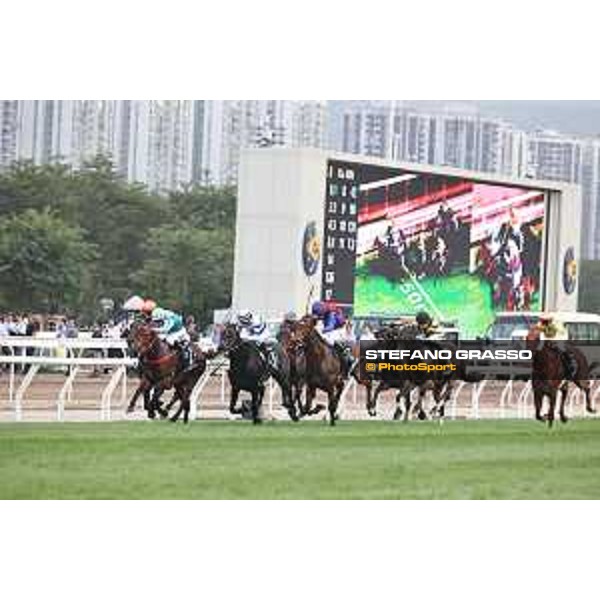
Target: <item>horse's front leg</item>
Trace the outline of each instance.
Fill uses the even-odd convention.
[[[553,388],[548,396],[549,398],[549,411],[547,417],[548,424],[549,428],[552,428],[555,418],[555,412],[557,396],[558,390]]]
[[[580,388],[584,391],[585,397],[586,412],[592,414],[596,413],[596,409],[592,405],[591,385],[589,381],[580,382]]]
[[[545,420],[542,414],[542,406],[544,394],[542,390],[535,388],[534,391],[534,401],[535,419],[539,421],[543,421]]]
[[[328,391],[328,402],[329,418],[330,426],[335,426],[336,422],[339,418],[337,411],[342,390],[343,390],[343,382],[342,385],[334,387],[332,390]]]
[[[240,388],[231,384],[231,392],[229,410],[231,414],[241,414],[242,410],[237,407],[238,397],[239,399]]]
[[[375,417],[377,414],[377,405],[378,397],[383,390],[387,389],[384,381],[379,381],[371,398],[367,397],[367,411],[370,417]]]
[[[155,385],[154,390],[150,403],[151,410],[152,412],[156,411],[160,416],[163,420],[168,417],[168,413],[162,406],[160,400],[161,397],[165,391],[165,388],[159,385]]]
[[[166,408],[167,415],[170,410],[175,403],[175,402],[179,401],[179,405],[177,411],[169,418],[173,422],[177,422],[183,410],[182,394],[180,389],[176,387],[173,396],[171,400],[168,404]]]
[[[314,415],[319,413],[323,409],[323,405],[320,404],[313,408],[313,402],[315,398],[316,394],[316,387],[312,386],[309,383],[306,390],[306,401],[305,406],[303,412],[306,415]]]
[[[137,401],[143,391],[144,395],[149,391],[149,382],[144,378],[139,384],[132,397],[126,410],[127,414],[134,412]]]
[[[559,413],[560,422],[564,423],[568,422],[568,418],[566,414],[565,409],[566,402],[568,395],[568,384],[566,381],[559,389],[560,394]]]
[[[252,391],[252,418],[255,425],[262,423],[262,419],[260,413],[262,402],[264,396],[265,390],[264,386],[260,385]]]

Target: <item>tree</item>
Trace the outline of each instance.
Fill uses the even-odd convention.
[[[0,215],[5,215],[17,213],[30,209],[59,208],[69,194],[71,183],[71,168],[67,165],[59,162],[42,165],[36,165],[31,161],[24,160],[15,162],[4,172],[0,176]]]
[[[135,274],[134,278],[141,293],[154,298],[161,304],[189,314],[194,314],[202,322],[212,321],[212,309],[230,306],[230,295],[233,273],[234,236],[231,229],[202,230],[189,226],[179,227],[169,226],[153,229],[144,248],[147,257],[141,269]]]
[[[85,241],[81,229],[68,225],[47,208],[40,211],[30,209],[4,220],[0,225],[0,284],[5,302],[14,309],[49,312],[65,312],[71,310],[80,310],[85,303],[86,286],[96,253],[95,247]]]
[[[195,226],[204,229],[227,228],[233,231],[235,227],[236,205],[235,189],[231,187],[220,188],[212,186],[193,186],[183,191],[170,193],[169,202],[171,214],[171,221]]]

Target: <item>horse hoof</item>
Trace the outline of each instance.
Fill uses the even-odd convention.
[[[254,419],[253,422],[254,425],[259,425],[263,423],[262,419],[258,418],[256,419]]]
[[[400,410],[396,410],[393,416],[393,420],[397,421],[401,419],[402,415],[402,411]]]
[[[132,414],[134,412],[134,408],[130,406],[128,406],[126,410],[126,414]]]
[[[420,411],[418,414],[418,419],[422,421],[428,420],[427,419],[427,415],[424,411]]]
[[[567,423],[569,419],[568,418],[566,415],[561,415],[560,417],[560,421],[563,423]]]

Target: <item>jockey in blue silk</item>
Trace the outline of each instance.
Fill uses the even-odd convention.
[[[146,300],[141,308],[141,312],[149,318],[152,326],[159,336],[163,340],[172,347],[179,351],[182,357],[184,369],[188,369],[191,364],[192,354],[189,346],[190,342],[190,338],[188,333],[184,326],[184,321],[182,316],[176,312],[159,307],[153,300]]]
[[[311,313],[320,322],[319,330],[325,340],[332,346],[337,341],[343,341],[346,337],[344,327],[346,323],[346,319],[343,313],[339,307],[333,303],[317,301],[313,303]]]
[[[328,345],[332,347],[338,354],[342,362],[346,375],[347,375],[354,361],[350,351],[348,331],[346,329],[346,318],[341,309],[334,302],[327,302],[317,301],[312,304],[311,315],[317,318],[317,330]]]

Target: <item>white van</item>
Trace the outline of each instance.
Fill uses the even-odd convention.
[[[529,330],[539,319],[542,314],[550,316],[565,326],[570,340],[581,341],[600,341],[600,316],[592,313],[570,312],[562,312],[506,312],[498,313],[494,322],[487,331],[487,338],[494,340],[510,340],[525,339]]]

